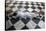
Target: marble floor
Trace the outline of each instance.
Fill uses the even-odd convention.
[[[12,0],[14,1],[10,0],[6,0],[5,9],[6,9],[5,12],[6,16],[5,14],[5,30],[23,30],[27,29],[25,30],[30,29],[45,29],[45,3],[43,2],[37,2],[25,1],[16,1]]]

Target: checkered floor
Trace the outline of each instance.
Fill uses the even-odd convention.
[[[45,27],[45,3],[43,2],[36,2],[24,1],[14,1],[6,0],[6,5],[5,3],[6,7],[6,11],[5,9],[6,13],[5,12],[6,16],[5,14],[6,19],[5,17],[6,21],[5,19],[6,25],[5,23],[6,27],[5,25],[5,30],[19,30],[32,29],[44,29]]]

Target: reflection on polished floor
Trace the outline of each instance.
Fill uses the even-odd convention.
[[[5,26],[6,24],[5,28],[6,26],[5,30],[19,30],[32,29],[44,29],[45,27],[45,3],[43,2],[36,2],[24,1],[14,1],[6,0],[6,5],[5,3],[6,7],[6,11],[5,9],[6,13],[5,18],[6,16],[5,20],[6,19],[5,21],[6,23]]]

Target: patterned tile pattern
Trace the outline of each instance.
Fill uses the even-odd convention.
[[[6,21],[6,26],[5,30],[19,30],[32,29],[40,29],[45,28],[45,3],[43,2],[32,2],[28,1],[30,2],[26,1],[18,1],[6,0],[6,19],[5,17]]]

